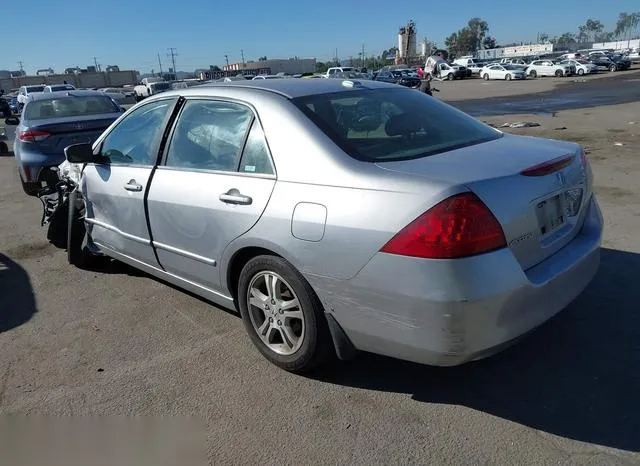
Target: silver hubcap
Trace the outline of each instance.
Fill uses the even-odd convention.
[[[303,343],[305,328],[304,316],[298,298],[290,285],[280,276],[274,272],[266,271],[255,275],[251,281],[248,289],[247,304],[251,322],[259,337],[267,347],[278,354],[287,355],[295,353]]]

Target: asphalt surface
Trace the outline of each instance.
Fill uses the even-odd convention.
[[[593,79],[589,76],[585,77],[565,78],[572,81],[558,86],[554,90],[532,94],[513,95],[486,99],[474,99],[462,101],[450,102],[454,106],[467,113],[476,117],[492,115],[525,114],[551,114],[563,110],[582,108],[591,108],[599,106],[635,102],[640,100],[640,76],[630,71],[622,71],[613,76],[603,79]]]
[[[365,354],[310,377],[291,375],[267,363],[251,345],[238,316],[116,262],[96,271],[83,271],[66,264],[66,253],[46,242],[46,230],[40,227],[40,202],[21,193],[12,157],[0,157],[0,378],[0,413],[101,416],[110,415],[146,416],[158,419],[189,417],[203,420],[209,464],[532,464],[619,465],[640,463],[640,326],[638,274],[640,254],[611,247],[602,250],[602,264],[595,281],[566,310],[512,348],[489,359],[454,368],[433,368]],[[618,218],[612,217],[609,228],[615,229]]]

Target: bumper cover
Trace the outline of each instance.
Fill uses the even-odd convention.
[[[443,366],[452,366],[493,354],[546,321],[570,304],[586,287],[596,274],[599,264],[603,221],[596,199],[592,198],[581,230],[571,242],[541,263],[524,271],[508,249],[469,258],[451,261],[414,259],[379,253],[350,281],[331,281],[314,277],[308,277],[326,306],[357,349],[420,363]]]

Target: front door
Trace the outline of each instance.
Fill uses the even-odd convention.
[[[224,249],[230,242],[250,229],[259,219],[265,209],[275,184],[275,172],[261,126],[252,109],[239,103],[194,98],[187,99],[177,119],[163,160],[154,175],[148,198],[148,212],[153,241],[161,264],[166,271],[215,291],[222,290],[218,265]]]
[[[107,135],[97,142],[97,150],[105,159],[105,164],[88,164],[85,168],[81,188],[86,204],[86,222],[92,239],[97,245],[153,266],[158,265],[151,243],[145,212],[145,196],[152,171],[156,161],[162,135],[177,98],[170,98],[148,103],[137,108],[123,118]]]

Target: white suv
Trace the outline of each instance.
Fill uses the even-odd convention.
[[[23,105],[26,103],[28,95],[32,93],[39,93],[44,91],[45,85],[31,85],[27,86],[20,86],[17,98],[19,105]]]
[[[571,65],[557,64],[550,60],[535,60],[527,68],[527,75],[534,78],[538,76],[554,76],[559,77],[571,75]]]

